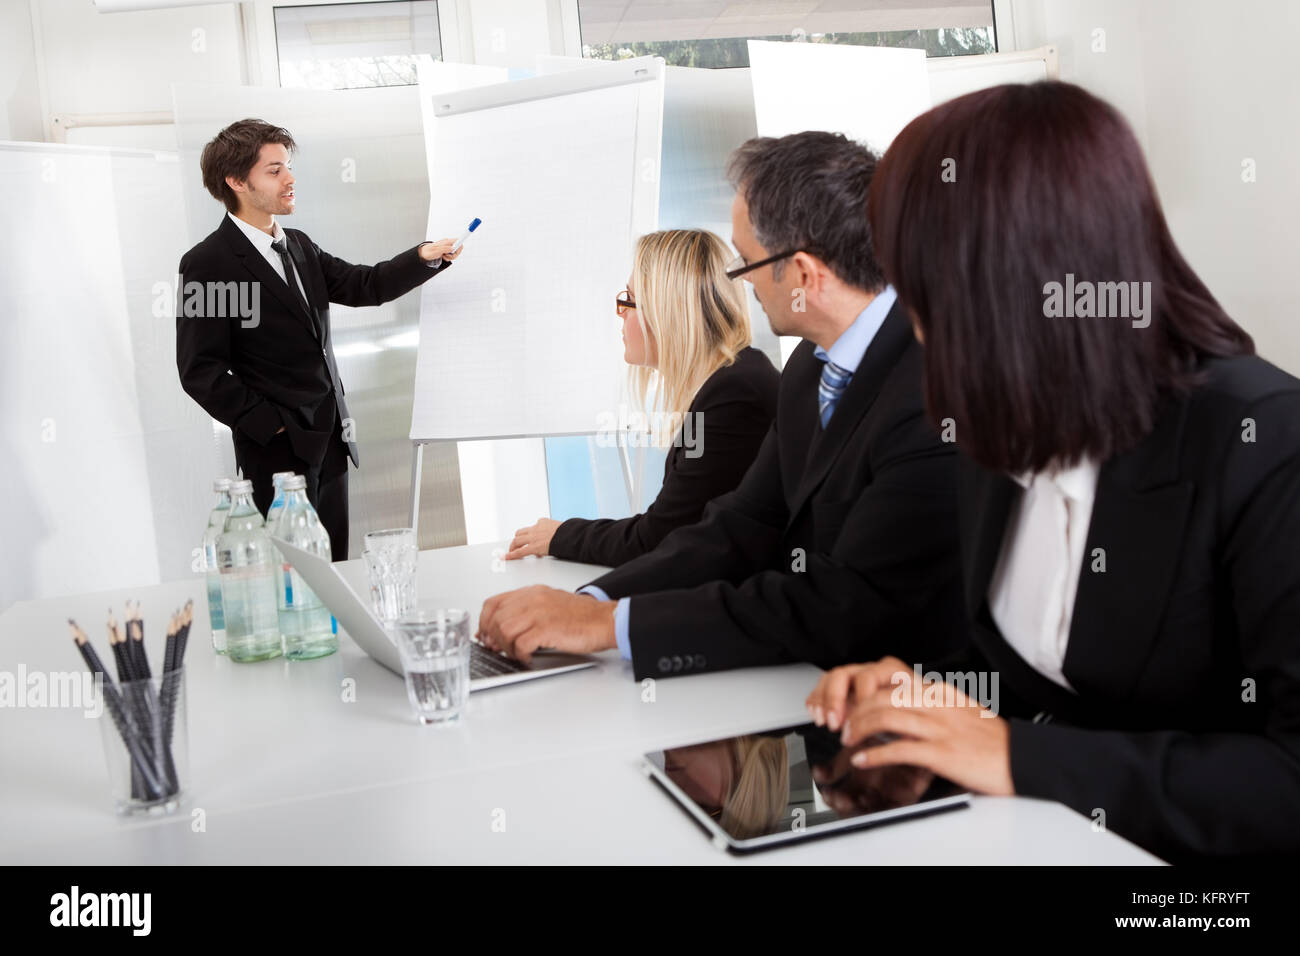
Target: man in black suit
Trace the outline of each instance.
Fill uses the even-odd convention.
[[[804,337],[782,373],[776,421],[738,489],[711,502],[700,522],[674,531],[653,551],[599,578],[579,596],[539,586],[489,598],[479,618],[484,642],[525,660],[540,647],[586,652],[618,646],[639,679],[793,661],[835,666],[869,649],[896,648],[899,656],[917,660],[952,648],[961,637],[953,450],[927,423],[922,407],[920,346],[874,259],[864,209],[875,156],[838,134],[807,132],[776,139],[751,139],[733,156],[733,244],[740,255],[730,274],[749,278],[776,334]]]
[[[453,239],[425,242],[375,266],[352,265],[323,251],[302,231],[281,229],[275,217],[295,210],[294,181],[289,159],[297,147],[288,131],[257,119],[244,119],[222,130],[204,149],[201,159],[204,186],[229,210],[217,229],[182,257],[177,302],[177,364],[182,386],[212,417],[232,428],[236,461],[243,476],[253,482],[255,503],[264,514],[273,499],[272,475],[289,470],[307,478],[307,493],[330,536],[333,557],[348,558],[347,459],[359,466],[354,423],[349,416],[330,338],[329,303],[372,307],[397,298],[445,269],[460,252],[452,253]]]

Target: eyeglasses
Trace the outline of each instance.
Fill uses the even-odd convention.
[[[729,280],[733,280],[761,267],[791,256],[795,254],[801,250],[796,249],[771,256],[751,264],[747,264],[743,256],[738,255],[727,264],[726,276]]]
[[[622,291],[617,294],[616,301],[616,311],[620,317],[625,316],[628,310],[637,308],[635,301],[631,298],[629,293]]]

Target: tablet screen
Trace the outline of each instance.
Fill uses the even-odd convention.
[[[846,829],[888,819],[965,805],[970,795],[962,788],[922,768],[902,765],[860,769],[848,762],[854,750],[841,748],[838,735],[810,723],[657,751],[645,755],[650,771],[702,824],[736,848],[786,842],[830,829]]]

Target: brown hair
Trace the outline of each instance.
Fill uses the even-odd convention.
[[[959,447],[984,467],[1011,473],[1074,465],[1085,455],[1101,461],[1132,447],[1153,428],[1163,400],[1196,384],[1204,357],[1254,353],[1253,340],[1224,311],[1175,247],[1138,142],[1118,110],[1075,85],[1050,81],[984,89],[939,105],[908,123],[881,159],[871,183],[867,209],[878,258],[924,337],[926,402],[934,423],[952,418]],[[1048,307],[1049,286],[1075,282],[1070,276],[1100,288],[1102,283],[1150,283],[1143,325],[1118,317],[1066,318]]]
[[[257,162],[263,145],[276,144],[285,146],[291,154],[297,150],[295,141],[287,130],[259,119],[248,118],[233,123],[222,130],[203,148],[200,161],[204,187],[231,212],[237,212],[239,205],[237,196],[226,182],[227,175],[239,180],[245,180]]]

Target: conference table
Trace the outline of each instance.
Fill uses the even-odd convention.
[[[803,701],[821,672],[806,664],[637,681],[616,651],[601,653],[594,668],[474,693],[459,726],[420,726],[410,709],[403,680],[377,664],[341,631],[339,653],[315,661],[237,664],[212,652],[203,575],[156,585],[16,603],[0,615],[0,673],[49,675],[85,671],[65,622],[75,617],[107,663],[106,612],[111,605],[121,621],[126,598],[140,600],[150,657],[158,671],[167,616],[191,598],[196,612],[185,660],[189,765],[181,807],[167,816],[118,817],[112,809],[99,722],[72,705],[0,707],[0,862],[54,864],[427,864],[431,863],[902,864],[1154,864],[1158,859],[1061,804],[1033,799],[978,797],[965,809],[740,857],[721,851],[641,769],[643,752],[806,721]],[[544,558],[502,562],[502,544],[483,544],[420,552],[418,574],[421,606],[478,609],[492,593],[537,583],[573,590],[598,575],[601,568]],[[356,559],[336,565],[359,594],[367,593],[365,565]]]

